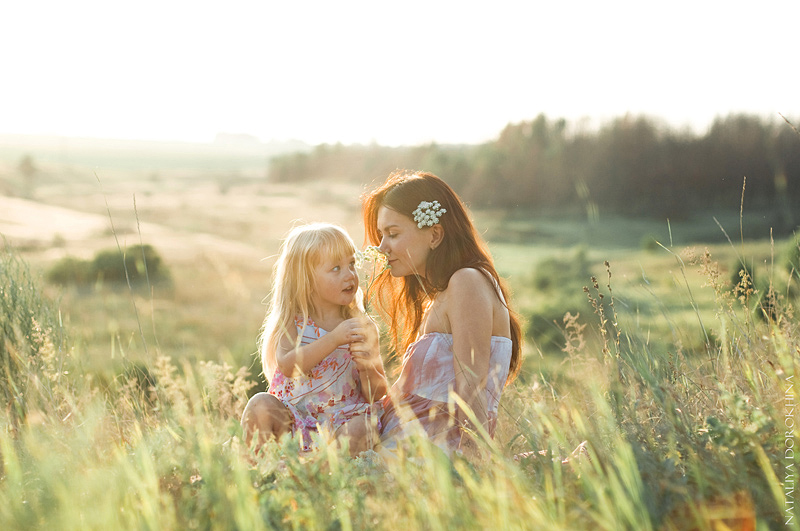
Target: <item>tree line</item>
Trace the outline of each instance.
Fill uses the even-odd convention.
[[[268,179],[277,182],[298,182],[323,179],[340,179],[369,183],[380,180],[397,168],[430,170],[447,180],[473,207],[532,210],[541,213],[566,212],[583,213],[592,208],[620,215],[680,219],[709,208],[739,210],[743,183],[746,177],[746,200],[749,207],[771,211],[777,230],[792,230],[800,220],[800,135],[788,121],[770,120],[751,115],[736,114],[716,119],[707,132],[701,135],[686,131],[675,131],[645,116],[626,116],[611,121],[595,131],[572,127],[563,119],[551,120],[542,114],[530,121],[507,125],[496,140],[480,145],[451,146],[434,144],[395,148],[376,145],[320,145],[309,152],[289,154],[271,159]]]

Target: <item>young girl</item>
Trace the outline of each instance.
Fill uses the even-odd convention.
[[[317,223],[297,227],[291,231],[283,244],[274,269],[271,300],[259,340],[263,372],[269,384],[268,392],[255,394],[247,404],[241,421],[248,446],[257,432],[259,445],[274,437],[278,438],[290,430],[294,436],[300,434],[303,451],[313,449],[311,433],[322,429],[337,439],[348,438],[351,453],[355,454],[371,448],[372,435],[377,428],[371,420],[378,418],[380,405],[373,403],[385,394],[387,385],[379,351],[377,326],[365,316],[361,308],[361,292],[355,267],[355,244],[342,228],[330,224]]]

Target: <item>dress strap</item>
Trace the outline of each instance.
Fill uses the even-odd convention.
[[[295,322],[297,333],[300,338],[313,341],[320,338],[326,332],[318,326],[314,320],[309,317],[305,322],[300,316],[295,316]]]
[[[482,272],[491,282],[495,290],[498,297],[503,304],[506,305],[506,301],[501,288],[498,282],[490,272],[484,268],[478,268],[478,270]]]

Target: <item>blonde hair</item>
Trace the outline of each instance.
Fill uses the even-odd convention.
[[[303,331],[310,315],[315,312],[312,297],[315,280],[314,272],[316,267],[326,259],[338,260],[356,253],[356,248],[352,239],[343,228],[329,223],[314,223],[294,227],[282,243],[279,256],[274,266],[272,288],[269,297],[270,301],[258,341],[263,373],[269,384],[277,368],[276,352],[281,341],[295,325],[295,318],[302,317]],[[346,319],[355,316],[361,303],[361,293],[360,288],[349,306],[341,306],[342,317]],[[298,345],[302,334],[302,330],[297,339]]]

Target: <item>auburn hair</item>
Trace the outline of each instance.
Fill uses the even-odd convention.
[[[476,230],[466,207],[448,184],[432,173],[422,172],[397,171],[390,174],[384,183],[376,189],[362,195],[362,211],[367,245],[380,245],[381,235],[377,225],[378,210],[384,206],[413,219],[412,213],[422,201],[438,201],[446,211],[438,220],[444,231],[443,240],[427,257],[424,276],[412,275],[401,278],[392,277],[387,269],[374,280],[370,291],[378,307],[391,323],[390,335],[391,345],[396,355],[403,354],[419,333],[424,312],[437,293],[446,289],[453,274],[461,268],[473,268],[485,275],[502,292],[503,302],[509,311],[512,346],[512,354],[508,382],[515,378],[521,367],[521,331],[518,317],[510,305],[507,287],[497,272],[487,246]]]

